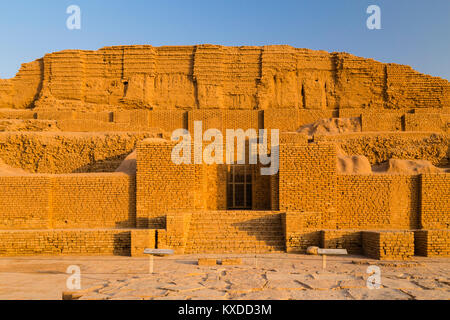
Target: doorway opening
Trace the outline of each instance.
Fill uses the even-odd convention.
[[[236,164],[228,166],[227,185],[227,209],[252,209],[252,167],[248,165],[243,165]]]

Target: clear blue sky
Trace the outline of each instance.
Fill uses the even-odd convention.
[[[16,0],[0,2],[0,79],[14,76],[21,64],[42,57],[45,53],[68,49],[97,49],[104,46],[128,44],[173,45],[188,45],[206,43],[229,45],[252,45],[287,44],[295,47],[347,52],[381,61],[407,64],[421,72],[450,79],[450,0],[296,0],[238,0],[185,0],[181,1],[169,0],[75,0],[71,1],[59,0]],[[71,3],[81,7],[81,30],[67,30],[66,25],[66,9]],[[381,7],[381,30],[370,30],[366,28],[367,8],[371,3]]]

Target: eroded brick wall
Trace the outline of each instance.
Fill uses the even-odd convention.
[[[446,229],[442,229],[438,230],[414,230],[415,244],[415,254],[417,255],[429,257],[436,256],[442,257],[446,257],[450,256],[450,230]]]
[[[130,230],[112,229],[108,230],[54,230],[0,231],[0,256],[46,255],[122,255],[129,256],[131,239]]]
[[[316,221],[320,220],[320,213],[314,212],[311,213],[307,212],[284,212],[282,215],[282,220],[285,237],[285,243],[287,252],[296,252],[305,253],[308,246],[319,246],[321,240],[320,227],[317,227],[317,223],[312,225],[306,222],[305,216],[317,217]]]
[[[52,177],[52,185],[50,222],[53,228],[130,228],[135,227],[136,223],[135,218],[136,209],[135,192],[135,177],[121,173],[110,174],[108,173],[96,173],[94,174],[83,174],[57,175]]]
[[[176,143],[167,140],[159,139],[149,139],[142,141],[137,150],[137,223],[137,227],[165,228],[165,215],[171,211],[193,211],[197,206],[201,208],[204,204],[204,198],[201,189],[203,181],[202,165],[188,164],[176,164],[172,161],[171,156],[172,150]],[[191,155],[193,158],[193,150]]]
[[[157,132],[126,133],[114,132],[93,134],[89,133],[17,132],[2,132],[0,136],[0,158],[7,164],[13,167],[20,168],[32,173],[49,173],[53,174],[83,172],[113,172],[120,164],[136,147],[139,141],[143,139],[158,136]]]
[[[404,127],[405,131],[427,131],[438,132],[442,131],[445,132],[450,133],[450,112],[446,113],[430,113],[426,114],[422,113],[406,114],[404,119],[405,125]]]
[[[252,110],[223,110],[193,110],[188,113],[188,129],[193,135],[194,125],[195,121],[202,121],[202,129],[205,131],[212,128],[220,130],[223,134],[225,139],[226,129],[241,129],[245,131],[250,128],[255,129],[257,133],[259,128],[263,128],[263,123],[261,123],[259,115],[262,111]]]
[[[348,254],[362,254],[362,235],[361,231],[353,230],[322,230],[320,234],[321,236],[321,248],[327,248],[336,249],[340,248],[347,249]]]
[[[0,107],[25,108],[31,105],[42,107],[52,105],[57,108],[77,103],[87,103],[97,106],[108,105],[136,106],[140,108],[172,109],[177,108],[220,108],[243,109],[297,108],[323,110],[332,110],[338,108],[387,108],[391,109],[411,107],[448,107],[449,85],[447,80],[418,73],[408,66],[393,64],[386,64],[345,53],[331,53],[276,45],[229,47],[205,44],[193,46],[172,46],[154,47],[147,45],[106,47],[95,51],[79,50],[66,50],[49,54],[33,62],[23,64],[16,77],[0,81]]]
[[[334,110],[301,109],[295,108],[287,108],[285,109],[268,109],[263,111],[264,123],[264,127],[270,129],[278,129],[283,132],[290,131],[295,131],[303,125],[307,124],[312,123],[320,119],[338,117],[338,112]]]
[[[419,227],[420,193],[418,176],[379,174],[371,175],[338,175],[338,205],[336,215],[331,221],[330,219],[328,226],[333,228],[344,229],[362,228],[363,229],[414,229]]]
[[[39,229],[56,228],[60,229],[71,228],[128,228],[135,227],[135,191],[134,176],[127,175],[122,173],[105,173],[103,174],[44,175],[8,176],[0,176],[0,184],[2,184],[2,191],[0,195],[0,229]]]
[[[144,254],[144,250],[148,248],[157,248],[157,232],[162,230],[150,229],[136,229],[131,231],[131,251],[130,253],[132,257],[138,256],[142,257],[148,254]]]
[[[425,229],[450,229],[450,173],[443,173],[441,174],[425,174],[421,175],[421,227]]]
[[[392,158],[399,159],[415,159],[428,160],[435,165],[444,166],[450,164],[450,142],[448,134],[440,133],[418,132],[364,132],[362,133],[345,133],[337,135],[332,135],[314,136],[314,141],[321,142],[335,143],[346,153],[350,155],[363,155],[367,157],[371,164],[378,164]]]
[[[280,147],[280,163],[278,189],[278,195],[279,211],[286,212],[284,220],[285,226],[286,248],[288,252],[304,252],[309,245],[320,246],[320,230],[335,212],[337,203],[336,193],[337,187],[336,162],[336,150],[334,145],[324,144],[306,144],[305,136],[288,134],[282,136]]]
[[[293,143],[280,143],[280,149],[279,172],[279,210],[284,211],[326,212],[330,209],[335,208],[337,203],[336,198],[337,183],[336,166],[336,151],[335,146],[330,144],[314,143],[305,145]]]
[[[32,229],[47,228],[50,226],[49,215],[51,204],[51,178],[47,175],[38,175],[34,176],[0,176],[0,229]]]
[[[394,259],[408,259],[414,255],[414,233],[411,231],[364,231],[362,234],[363,253],[371,258],[383,260]]]

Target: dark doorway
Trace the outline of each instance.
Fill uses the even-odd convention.
[[[237,164],[235,165],[231,165],[228,167],[227,188],[227,205],[228,209],[252,209],[252,176],[251,167],[247,165],[241,165]]]

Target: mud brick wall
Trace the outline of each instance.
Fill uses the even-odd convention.
[[[304,145],[308,144],[308,136],[304,134],[302,134],[295,132],[280,132],[280,136],[279,141],[280,139],[280,144],[290,144],[299,145],[304,144]]]
[[[90,112],[83,112],[68,110],[67,111],[61,110],[56,110],[50,108],[46,109],[35,109],[35,118],[43,120],[93,120],[105,122],[110,122],[112,118],[112,114],[110,111]]]
[[[262,112],[250,110],[196,110],[189,112],[189,121],[188,128],[192,139],[194,139],[194,121],[202,121],[202,133],[209,129],[217,129],[222,133],[223,139],[223,163],[226,163],[226,146],[227,142],[226,135],[226,130],[231,129],[235,130],[240,129],[245,133],[249,129],[254,129],[257,137],[259,133],[259,128],[262,128],[262,124],[259,118],[260,113]],[[234,162],[237,163],[238,155],[242,155],[242,150],[238,150],[237,140],[236,137],[234,141],[230,142],[234,147]],[[249,137],[245,136],[245,155],[246,163],[249,163]],[[223,171],[228,167],[219,165],[213,170],[217,169],[217,173],[221,176],[223,176]],[[210,142],[205,141],[203,144],[203,151]],[[252,141],[252,143],[256,143],[256,141]],[[220,184],[223,182],[217,182]]]
[[[415,255],[430,257],[434,256],[445,257],[450,257],[450,230],[414,230],[415,244]]]
[[[138,125],[144,126],[149,124],[149,110],[134,110],[120,109],[118,110],[114,110],[112,113],[112,118],[113,122],[118,124],[125,125],[130,124],[134,122]]]
[[[288,216],[291,220],[288,219],[287,222],[291,225],[293,222],[292,226],[298,229],[317,229],[322,227],[326,223],[325,219],[327,214],[320,212],[311,212],[303,211],[299,212],[293,211],[288,211]]]
[[[111,122],[107,122],[91,119],[82,120],[76,119],[64,119],[62,120],[57,120],[57,126],[61,131],[68,132],[102,132],[115,131],[119,132],[128,131],[147,131],[148,127],[146,126],[132,125],[128,123],[126,124],[120,124]]]
[[[0,80],[0,107],[25,109],[33,106],[36,98],[42,88],[44,63],[43,58],[41,58],[29,63],[22,64],[18,72],[14,78],[9,80],[3,79]]]
[[[264,110],[264,127],[271,129],[278,129],[281,131],[295,131],[303,125],[311,123],[324,118],[330,118],[338,116],[338,112],[333,110],[302,109],[292,108],[286,108],[284,109],[270,109]]]
[[[395,64],[387,64],[385,67],[386,87],[388,88],[387,93],[387,106],[413,106],[416,108],[438,106],[448,107],[446,102],[447,98],[443,98],[440,102],[437,97],[441,94],[448,97],[449,88],[444,87],[439,89],[434,86],[435,82],[433,78],[429,76],[419,77],[416,76],[417,72],[408,66]]]
[[[420,114],[426,113],[424,114],[433,113],[440,113],[449,115],[450,113],[450,107],[435,108],[431,107],[423,107],[419,108],[414,108],[411,113]]]
[[[253,167],[252,198],[252,210],[271,210],[271,175],[261,175],[261,165],[254,165]]]
[[[270,109],[264,110],[264,128],[273,129],[278,129],[281,131],[295,131],[299,128],[298,110],[293,108],[287,109]]]
[[[411,229],[418,228],[419,224],[419,209],[420,205],[419,194],[419,176],[378,174],[380,175],[338,175],[338,204],[336,216],[331,218],[328,226],[333,228],[344,229],[360,228],[367,229]]]
[[[280,143],[280,149],[279,172],[279,207],[281,211],[297,211],[324,212],[335,207],[337,203],[336,198],[337,182],[336,184],[336,150],[334,145],[326,144],[312,144],[306,145],[288,144]]]
[[[298,212],[286,212],[281,214],[281,219],[285,236],[286,252],[294,252],[305,253],[308,246],[319,246],[321,239],[320,230],[317,228],[312,227],[312,228],[305,225],[304,213],[299,214]],[[314,215],[314,213],[305,213],[310,215]]]
[[[321,247],[324,248],[336,249],[338,248],[347,249],[348,254],[362,254],[362,235],[361,231],[351,230],[323,230],[320,232],[321,238]]]
[[[411,231],[362,231],[362,237],[363,251],[366,256],[376,259],[383,260],[408,259],[414,255],[414,233]]]
[[[320,230],[314,229],[311,230],[305,229],[304,230],[292,231],[286,234],[286,251],[292,253],[306,253],[307,247],[312,246],[320,246]]]
[[[97,112],[74,112],[74,119],[81,120],[94,120],[106,122],[111,122],[113,119],[113,112],[109,111],[101,111]]]
[[[8,165],[25,170],[32,173],[49,173],[53,174],[81,172],[113,172],[118,167],[125,157],[135,149],[139,141],[147,138],[159,136],[157,132],[101,133],[83,133],[41,132],[0,132],[0,158]]]
[[[221,131],[223,135],[223,140],[226,144],[226,129],[241,129],[245,131],[248,129],[255,129],[258,135],[258,128],[263,128],[263,124],[260,115],[261,111],[247,110],[193,110],[188,113],[188,130],[193,138],[194,132],[194,121],[202,121],[202,128],[203,132],[209,129],[217,129]]]
[[[409,131],[440,132],[449,133],[450,113],[445,109],[424,108],[424,110],[417,109],[407,110],[385,110],[361,110],[362,132],[372,131]],[[346,114],[351,113],[344,109],[340,114],[341,117]]]
[[[147,248],[157,248],[157,229],[136,229],[131,231],[131,256],[135,257],[139,257],[148,256],[143,252]]]
[[[0,229],[32,229],[45,228],[49,227],[49,212],[51,205],[50,195],[51,193],[51,186],[50,177],[46,175],[37,175],[35,176],[0,176]]]
[[[37,111],[23,111],[21,110],[9,111],[10,109],[0,112],[0,118],[5,119],[37,119],[41,121],[46,120],[53,120],[57,121],[57,128],[63,131],[83,132],[102,131],[147,131],[151,128],[158,128],[169,133],[178,128],[187,128],[187,124],[188,112],[181,110],[148,110],[136,109],[132,110],[122,109],[117,110],[117,107],[110,106],[115,111],[91,111],[55,110],[51,108],[39,109],[34,109]]]
[[[149,112],[149,120],[148,127],[159,128],[166,132],[171,133],[175,130],[181,128],[187,129],[188,125],[188,112],[180,110],[154,110]]]
[[[421,174],[421,227],[425,229],[450,229],[450,173],[443,173],[441,174]]]
[[[270,176],[270,200],[271,210],[276,211],[280,210],[279,209],[279,175],[278,173]]]
[[[418,73],[408,66],[386,64],[345,53],[335,53],[290,47],[282,45],[229,47],[205,44],[192,46],[170,46],[154,47],[147,45],[106,47],[95,51],[81,50],[66,50],[49,54],[35,61],[23,64],[17,75],[11,79],[0,80],[0,108],[26,108],[34,105],[40,107],[72,105],[76,102],[102,106],[132,106],[144,109],[203,109],[207,108],[254,109],[289,108],[327,110],[335,110],[339,107],[354,108],[392,109],[426,107],[433,108],[449,107],[449,85],[447,80]]]
[[[211,165],[204,165],[204,169],[205,171],[203,185],[201,188],[205,198],[205,207],[209,210],[227,210],[227,189],[228,169],[228,165],[224,164],[213,164]]]
[[[415,109],[410,107],[398,107],[400,108],[391,109],[387,108],[377,109],[372,110],[369,108],[339,108],[339,117],[344,118],[355,117],[359,117],[365,114],[369,115],[384,114],[386,113],[391,115],[395,114],[401,117],[406,113],[413,113]],[[430,108],[428,112],[433,112],[434,108]],[[419,108],[422,110],[423,108]]]
[[[223,110],[214,109],[212,110],[193,110],[188,113],[188,129],[192,137],[194,130],[194,121],[202,121],[202,128],[203,132],[211,128],[217,129],[221,131],[224,135],[226,133],[222,129],[224,128],[223,119]],[[248,127],[248,122],[247,125]]]
[[[443,110],[446,110],[444,114],[441,114],[441,118],[443,122],[443,131],[449,133],[450,133],[450,108],[448,108]]]
[[[93,174],[84,174],[56,175],[52,177],[51,212],[51,224],[53,228],[117,228],[130,228],[135,227],[136,223],[135,218],[136,214],[135,205],[135,177],[121,173],[95,173]]]
[[[427,131],[438,132],[442,131],[445,132],[449,132],[450,127],[449,126],[450,118],[450,114],[431,113],[427,114],[421,113],[416,113],[412,114],[405,114],[405,131]]]
[[[177,143],[161,139],[146,139],[141,142],[137,149],[137,179],[136,183],[137,191],[136,195],[137,203],[137,226],[140,228],[144,227],[157,228],[165,228],[165,216],[168,212],[175,211],[181,212],[187,210],[194,210],[197,202],[200,185],[202,180],[201,165],[187,164],[182,164],[178,165],[172,162],[171,157],[172,149]]]
[[[80,113],[82,112],[62,112],[56,113],[57,123],[58,128],[63,131],[85,132],[108,131],[154,131],[158,129],[170,135],[173,130],[180,128],[187,128],[187,122],[188,112],[181,110],[117,110],[112,112]],[[45,113],[40,118],[54,119],[56,115]]]
[[[402,131],[403,128],[402,115],[396,113],[376,112],[374,111],[370,113],[365,112],[361,114],[361,127],[362,131]]]
[[[401,175],[397,174],[391,176],[391,180],[389,188],[390,192],[390,208],[391,210],[390,225],[394,226],[398,229],[416,229],[420,227],[420,218],[421,184],[420,177],[416,175]]]
[[[349,155],[363,155],[367,157],[371,164],[378,164],[392,158],[401,159],[419,159],[431,161],[434,165],[445,166],[450,163],[450,135],[443,133],[409,132],[377,132],[371,133],[363,132],[361,133],[344,133],[339,135],[329,136],[314,136],[314,141],[319,142],[323,142],[336,143],[343,151]]]
[[[28,119],[24,120],[8,119],[0,119],[0,132],[15,131],[31,131],[36,132],[45,131],[49,132],[59,131],[57,126],[57,122],[54,120],[44,120]]]
[[[116,122],[121,123],[123,118],[123,113],[126,113],[128,121],[125,122],[131,125],[143,127],[149,126],[150,122],[151,122],[150,117],[151,119],[151,111],[147,110],[127,110],[125,111],[121,111],[122,117],[122,118],[118,117],[117,117],[119,121]],[[119,113],[117,110],[114,114],[115,115]]]
[[[122,110],[114,111],[113,114],[114,123],[117,128],[128,128],[129,132],[132,128],[144,130],[150,128],[158,128],[166,132],[170,133],[174,130],[180,128],[187,128],[187,112],[182,110],[141,110]]]
[[[192,212],[171,212],[166,215],[166,230],[157,230],[157,248],[169,248],[173,249],[176,254],[183,254],[185,249],[186,244],[188,237],[189,230],[192,217]]]
[[[30,110],[4,109],[0,109],[0,119],[36,119],[36,112]]]
[[[289,145],[293,145],[295,146],[302,145],[306,145],[308,144],[309,138],[306,134],[301,134],[294,131],[295,132],[281,132],[280,130],[279,137],[279,146],[283,145],[287,145],[285,149],[289,148]],[[269,143],[268,148],[270,145]],[[270,141],[270,139],[267,140]]]
[[[40,230],[18,231],[0,231],[0,256],[48,255],[122,255],[126,256],[130,255],[130,243],[131,241],[130,230],[121,230],[105,229],[103,230]]]
[[[121,173],[99,174],[47,175],[0,176],[0,183],[2,187],[2,192],[0,196],[0,229],[13,229],[82,228],[135,227],[135,186],[134,177]]]
[[[308,110],[300,109],[298,112],[298,118],[299,124],[297,128],[306,124],[312,123],[320,119],[337,117],[339,115],[338,114],[337,110]]]
[[[391,181],[390,176],[385,175],[381,176],[369,175],[338,175],[338,203],[337,216],[335,220],[336,224],[336,228],[341,228],[345,229],[352,228],[382,228],[390,225],[390,195],[389,186]]]
[[[124,58],[123,66],[124,68],[122,76],[124,80],[123,84],[127,91],[124,97],[124,102],[128,104],[135,104],[145,107],[151,105],[159,109],[165,109],[164,106],[171,106],[169,108],[195,106],[194,85],[192,81],[192,65],[194,57],[194,48],[191,46],[172,46],[156,48],[149,46],[128,46],[124,47],[118,46],[111,48],[105,48],[111,57]],[[120,69],[120,63],[116,66]]]

